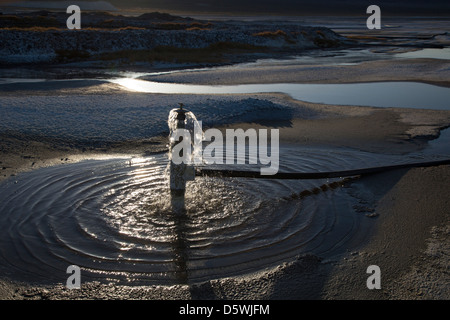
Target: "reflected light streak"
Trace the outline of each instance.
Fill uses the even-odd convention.
[[[450,110],[448,102],[450,98],[450,88],[442,87],[424,83],[399,81],[391,82],[380,82],[325,84],[284,83],[225,85],[197,85],[173,83],[163,83],[127,78],[121,78],[109,81],[119,85],[130,91],[146,93],[175,94],[244,94],[273,93],[277,92],[287,94],[295,100],[334,105],[345,105],[379,107],[414,108],[440,110]]]

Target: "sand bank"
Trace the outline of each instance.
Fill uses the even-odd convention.
[[[448,165],[442,167],[414,169],[409,171],[375,176],[367,179],[369,183],[375,186],[395,179],[396,183],[377,204],[377,211],[380,215],[373,237],[369,243],[353,253],[336,267],[325,288],[327,298],[352,299],[356,297],[362,299],[433,299],[446,300],[450,298],[449,283],[450,278],[446,271],[450,264],[447,254],[450,216],[448,208],[450,200],[443,194],[450,186],[450,173]],[[382,271],[382,289],[370,291],[362,285],[367,278],[365,271],[370,264],[378,265]]]
[[[368,61],[350,65],[346,64],[287,64],[283,65],[270,63],[258,66],[242,64],[232,68],[226,67],[220,67],[212,69],[145,76],[144,78],[148,80],[162,82],[187,83],[214,85],[250,84],[261,83],[348,83],[365,82],[388,81],[412,81],[425,82],[443,86],[450,86],[448,70],[450,66],[449,60],[429,59],[388,59],[376,61]]]
[[[181,96],[152,94],[128,94],[119,93],[116,99],[113,92],[107,99],[114,100],[126,96],[123,103],[148,103],[152,106],[171,104],[175,106],[177,101],[189,101],[190,105],[202,104],[208,101],[214,106],[223,103],[224,107],[252,99],[251,103],[273,104],[297,110],[293,115],[288,114],[275,121],[264,119],[242,123],[213,126],[225,129],[230,127],[239,128],[278,128],[280,132],[280,142],[308,146],[315,145],[342,146],[372,152],[399,154],[420,150],[426,147],[428,140],[438,138],[441,129],[450,126],[450,111],[432,110],[327,105],[310,103],[295,100],[282,94],[224,95],[185,95]],[[72,121],[70,112],[60,118],[63,125],[55,126],[52,132],[43,130],[41,134],[28,134],[15,129],[4,130],[1,134],[0,165],[0,181],[18,173],[46,166],[64,163],[71,163],[85,159],[119,156],[146,155],[167,150],[167,133],[159,134],[145,138],[131,136],[123,140],[103,140],[93,143],[76,134],[67,124]],[[95,114],[90,112],[92,118],[85,120],[94,123],[103,121],[103,113]],[[65,108],[63,104],[59,109],[50,111],[62,115]],[[100,130],[109,132],[105,124]],[[132,124],[130,119],[126,127]]]

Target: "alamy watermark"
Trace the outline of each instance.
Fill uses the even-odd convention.
[[[67,269],[66,272],[67,274],[71,274],[68,278],[66,282],[66,287],[69,289],[80,289],[81,287],[81,271],[79,266],[74,265],[70,265]]]
[[[375,5],[371,5],[367,8],[366,12],[367,14],[371,14],[371,16],[367,19],[366,24],[368,29],[372,30],[373,29],[381,29],[381,11],[379,6]]]
[[[371,290],[376,289],[381,289],[381,270],[379,266],[375,265],[370,265],[367,269],[366,274],[371,274],[367,279],[366,284],[367,288]]]
[[[366,13],[372,15],[367,19],[366,24],[367,28],[371,30],[376,29],[381,29],[381,10],[379,6],[375,5],[371,5],[367,8]],[[67,19],[66,24],[68,29],[81,29],[81,10],[79,6],[75,5],[71,5],[67,7],[66,13],[71,14],[71,16]]]
[[[66,24],[68,29],[81,29],[81,10],[79,6],[75,5],[70,5],[65,12],[72,15],[67,19]]]
[[[273,175],[277,173],[279,168],[279,129],[270,129],[270,145],[268,142],[269,138],[268,129],[261,129],[257,130],[252,128],[246,130],[240,129],[225,129],[225,138],[221,130],[212,128],[202,132],[202,121],[198,121],[198,126],[194,126],[193,139],[191,136],[191,131],[187,129],[181,128],[173,130],[170,137],[171,141],[176,141],[171,151],[171,161],[175,164],[197,165],[206,164],[248,164],[259,164],[263,165],[260,169],[261,175]],[[211,142],[203,149],[203,141]]]

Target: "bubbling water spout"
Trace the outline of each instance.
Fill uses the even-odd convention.
[[[201,153],[201,145],[194,143],[194,141],[202,141],[203,133],[201,129],[201,125],[193,113],[190,111],[183,109],[184,104],[180,103],[180,107],[170,111],[168,119],[168,126],[170,130],[169,141],[169,162],[170,188],[173,194],[174,193],[184,194],[186,183],[186,181],[193,180],[195,176],[195,172],[192,165],[193,159]],[[187,150],[183,149],[179,150],[175,147],[188,137],[178,134],[180,129],[189,133],[188,138],[190,139],[189,146],[191,147]],[[178,152],[177,156],[181,157],[185,160],[181,162],[173,162],[173,153]],[[194,139],[189,138],[194,136]],[[185,152],[188,154],[183,154]]]

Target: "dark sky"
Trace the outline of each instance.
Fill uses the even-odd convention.
[[[163,10],[195,12],[227,12],[244,14],[261,13],[290,14],[298,14],[343,15],[365,14],[366,9],[369,5],[374,4],[380,6],[382,14],[395,15],[448,15],[450,18],[450,0],[431,0],[427,1],[421,0],[256,0],[149,0],[109,0],[110,3],[119,8],[137,8],[135,7]],[[8,0],[0,0],[0,3],[8,2]],[[76,4],[77,0],[72,0],[73,4]],[[10,0],[9,2],[18,2]]]

